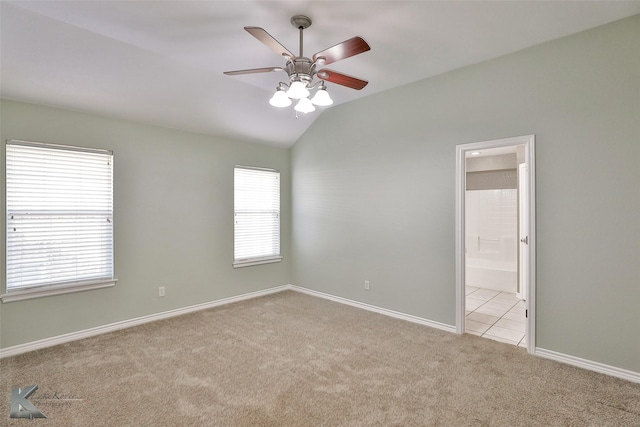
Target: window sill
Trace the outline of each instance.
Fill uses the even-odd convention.
[[[256,265],[271,263],[281,262],[283,258],[282,256],[274,256],[276,257],[260,258],[255,258],[244,260],[234,261],[233,266],[235,268],[239,268]]]
[[[0,295],[0,299],[5,303],[50,296],[77,292],[116,286],[117,279],[111,279],[107,280],[95,281],[81,283],[55,286],[46,286],[23,289],[18,289],[10,291],[4,294]]]

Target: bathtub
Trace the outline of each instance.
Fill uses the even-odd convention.
[[[466,258],[465,273],[465,285],[470,286],[515,293],[517,292],[517,264],[513,262],[494,261],[494,260],[478,258]]]

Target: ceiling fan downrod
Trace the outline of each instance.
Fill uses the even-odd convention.
[[[303,58],[303,30],[311,26],[312,22],[310,18],[304,15],[295,15],[290,19],[291,24],[299,30],[299,50],[300,52],[299,57]]]

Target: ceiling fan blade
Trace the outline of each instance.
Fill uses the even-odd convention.
[[[354,89],[359,90],[363,89],[368,83],[368,81],[330,70],[326,69],[323,69],[317,72],[317,77],[323,80],[327,81]]]
[[[266,31],[262,28],[258,27],[247,26],[243,28],[268,47],[279,55],[294,59],[295,55],[292,53],[281,44]]]
[[[241,75],[246,74],[263,73],[277,71],[281,71],[284,69],[280,67],[266,67],[264,68],[260,68],[243,70],[227,71],[224,72],[225,75]]]
[[[371,49],[365,40],[357,36],[342,42],[315,54],[314,53],[313,60],[316,61],[318,57],[324,57],[325,60],[324,64],[329,64],[370,50]]]

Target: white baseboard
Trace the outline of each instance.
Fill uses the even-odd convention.
[[[145,316],[96,327],[84,330],[61,335],[27,343],[14,346],[3,349],[0,349],[0,359],[25,353],[102,334],[111,332],[147,323],[219,306],[275,293],[290,289],[290,284],[222,299],[173,310]]]
[[[537,356],[563,363],[600,373],[619,378],[636,383],[640,383],[640,373],[592,361],[542,348],[536,347],[533,354]]]
[[[119,330],[151,322],[240,301],[263,296],[287,290],[291,290],[326,299],[385,315],[455,333],[455,327],[415,316],[394,311],[320,292],[292,285],[283,285],[277,287],[191,306],[136,318],[105,325],[22,344],[6,348],[0,350],[0,359],[86,338]]]
[[[288,290],[294,291],[348,305],[392,317],[453,333],[456,333],[456,327],[407,314],[355,301],[325,293],[289,284],[200,304],[114,323],[18,345],[0,350],[0,359],[86,338],[172,317],[258,297],[264,296]],[[533,355],[619,378],[636,383],[640,383],[640,373],[541,348],[536,347]]]
[[[540,348],[535,348],[533,355],[553,360],[578,367],[584,369],[589,370],[619,378],[636,383],[640,383],[640,373],[623,369],[608,365]],[[425,319],[411,315],[390,310],[332,295],[290,284],[289,288],[295,291],[341,303],[389,316],[454,333],[456,333],[456,327]]]
[[[363,303],[309,289],[293,285],[290,285],[290,289],[299,292],[333,301],[392,317],[415,323],[450,332],[456,333],[456,327],[442,323],[429,320],[415,316]]]

